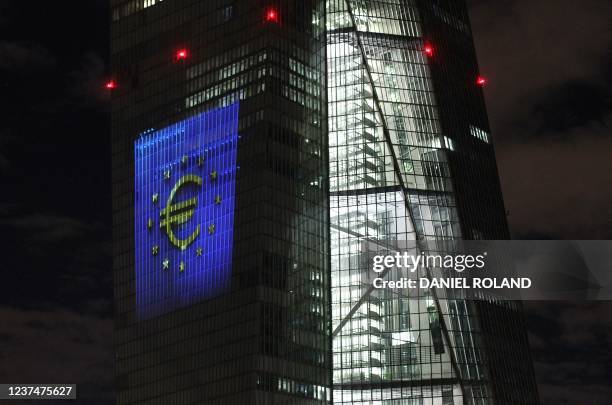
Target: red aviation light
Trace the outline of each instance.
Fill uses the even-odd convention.
[[[279,18],[277,10],[274,8],[269,8],[266,12],[266,21],[268,22],[272,22],[277,23]]]
[[[187,49],[180,49],[176,52],[175,56],[175,60],[178,61],[182,61],[187,59],[189,55],[189,53]]]
[[[116,82],[114,80],[110,80],[105,84],[105,88],[109,90],[112,90],[116,88],[117,86]]]
[[[434,48],[430,43],[426,43],[424,47],[424,53],[429,57],[433,57],[433,56],[435,52]]]
[[[484,87],[487,83],[487,79],[484,77],[479,75],[476,80],[476,84],[481,87]]]

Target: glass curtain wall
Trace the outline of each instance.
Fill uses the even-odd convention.
[[[409,0],[366,1],[362,0],[327,0],[328,117],[329,135],[333,366],[333,403],[370,404],[487,404],[486,375],[478,346],[478,323],[464,301],[442,298],[444,292],[413,296],[402,290],[376,290],[371,287],[372,272],[368,258],[373,249],[387,253],[396,251],[407,241],[461,239],[461,234],[447,154],[453,147],[452,141],[442,133],[416,6]]]

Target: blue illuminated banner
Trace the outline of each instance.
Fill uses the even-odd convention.
[[[232,264],[232,259],[239,107],[238,103],[217,109],[192,117],[160,130],[147,133],[135,142],[135,242],[136,302],[138,319],[145,319],[193,304],[218,294],[229,286]]]

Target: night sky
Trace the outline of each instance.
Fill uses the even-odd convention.
[[[105,0],[76,0],[53,2],[0,1],[0,274],[0,383],[78,383],[82,404],[113,404],[113,387],[110,154],[109,98],[103,87],[108,76],[108,7]],[[511,229],[515,239],[610,239],[612,235],[612,28],[612,1],[602,0],[468,0],[481,70],[489,81],[485,91]],[[612,396],[612,303],[528,303],[527,321],[540,392],[544,405],[608,405]]]

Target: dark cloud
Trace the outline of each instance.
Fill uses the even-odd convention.
[[[586,126],[595,123],[607,128],[606,135],[612,135],[605,121],[612,108],[612,88],[584,80],[568,80],[559,86],[552,89],[535,102],[532,112],[532,118],[535,122],[537,135],[553,132],[563,134],[563,131]]]
[[[2,319],[2,332],[0,339],[3,343],[0,365],[0,380],[4,383],[70,383],[77,384],[78,404],[106,404],[110,405],[114,403],[113,378],[112,320],[82,315],[69,311],[28,311],[4,307],[0,307],[0,319]]]
[[[612,178],[609,155],[612,148],[612,137],[603,135],[609,135],[607,128],[595,124],[593,128],[584,128],[563,132],[563,136],[571,140],[560,142],[531,141],[526,143],[511,143],[498,148],[497,155],[506,206],[509,211],[509,219],[516,238],[531,233],[543,234],[556,239],[605,239],[612,238],[612,205],[610,193]],[[559,137],[555,133],[548,138]],[[612,119],[608,119],[608,124],[612,124]]]
[[[568,82],[579,80],[598,87],[604,80],[608,70],[603,67],[609,62],[612,40],[612,30],[610,30],[609,17],[612,13],[612,2],[605,0],[584,0],[578,5],[573,0],[508,0],[504,1],[471,1],[470,13],[481,69],[490,79],[486,91],[488,107],[497,138],[502,141],[511,140],[516,136],[508,125],[527,119],[535,104],[544,95]]]
[[[493,134],[496,144],[504,197],[510,213],[509,221],[514,235],[545,234],[558,238],[609,238],[612,220],[612,191],[607,185],[612,180],[605,150],[609,150],[612,119],[612,58],[610,54],[612,39],[608,16],[612,14],[612,2],[604,0],[586,0],[578,6],[571,0],[510,0],[502,2],[471,1],[471,15],[481,70],[490,77],[490,85],[485,89]]]
[[[0,43],[0,71],[4,70],[5,89],[0,98],[5,98],[7,104],[18,114],[13,120],[25,115],[37,114],[40,123],[44,124],[69,113],[90,112],[103,113],[107,111],[108,94],[103,85],[107,67],[101,56],[94,52],[87,52],[71,60],[64,60],[61,54],[57,55],[39,46],[33,45],[28,48],[14,44],[5,44],[4,50]],[[9,120],[9,124],[15,125],[14,121]]]
[[[11,227],[15,231],[21,233],[31,241],[56,244],[69,243],[72,241],[89,237],[93,234],[99,232],[104,229],[104,225],[97,223],[87,223],[76,218],[56,216],[47,214],[35,213],[28,215],[11,215],[0,220],[0,224]]]
[[[4,37],[13,39],[0,42],[0,78],[3,119],[0,123],[0,170],[3,186],[0,202],[0,232],[4,249],[0,258],[0,270],[7,275],[0,287],[2,302],[17,307],[41,310],[63,308],[81,313],[110,316],[112,304],[112,282],[110,236],[110,149],[108,143],[109,124],[102,80],[106,66],[103,56],[108,39],[107,12],[108,4],[72,1],[36,8],[27,13],[28,19],[11,18],[9,32]],[[12,2],[11,7],[18,11],[24,3]]]
[[[108,143],[109,123],[103,81],[108,50],[108,1],[72,1],[30,3],[14,0],[1,0],[0,5],[0,102],[2,109],[0,128],[0,173],[2,184],[0,196],[0,234],[2,241],[0,268],[3,278],[0,284],[0,382],[53,382],[78,384],[78,404],[114,404],[114,357],[112,347],[112,278],[110,228],[110,149]]]
[[[13,73],[22,73],[25,71],[30,71],[40,69],[48,69],[56,66],[57,61],[53,55],[46,49],[39,44],[31,42],[20,42],[0,41],[0,70],[9,71]]]
[[[89,52],[84,55],[77,68],[68,74],[68,76],[73,84],[66,91],[72,98],[74,103],[79,104],[85,102],[103,111],[107,109],[106,105],[109,100],[109,93],[104,88],[103,84],[107,69],[105,61],[97,53]]]
[[[22,213],[17,204],[11,207],[5,207],[0,218],[0,232],[11,237],[4,242],[6,248],[0,263],[0,268],[5,274],[5,280],[0,287],[0,292],[4,302],[21,308],[42,309],[69,308],[76,312],[109,317],[112,312],[112,282],[110,233],[107,227],[99,223],[71,217],[41,213]]]
[[[526,307],[529,314],[527,321],[530,332],[530,341],[535,360],[535,367],[539,380],[539,389],[543,405],[574,405],[586,403],[590,405],[607,405],[612,394],[612,386],[608,385],[612,378],[612,370],[609,366],[612,362],[612,338],[609,333],[612,328],[612,319],[609,315],[612,310],[612,303],[582,303],[548,302],[546,303],[528,303]]]

